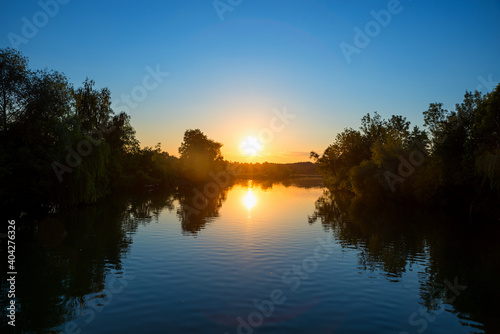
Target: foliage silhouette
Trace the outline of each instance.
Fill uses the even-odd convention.
[[[428,109],[423,113],[426,130],[422,130],[416,126],[410,132],[410,124],[405,117],[393,115],[389,120],[383,120],[377,112],[374,116],[368,114],[362,118],[360,130],[346,129],[338,134],[334,142],[321,154],[310,152],[325,180],[325,185],[334,192],[347,192],[354,196],[384,205],[391,203],[411,202],[457,210],[478,217],[486,215],[493,219],[500,217],[500,135],[500,84],[495,90],[486,94],[466,92],[462,103],[456,105],[455,111],[451,112],[443,108],[442,103],[431,103]]]

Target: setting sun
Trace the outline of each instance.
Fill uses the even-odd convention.
[[[355,1],[309,0],[287,1],[199,0],[138,1],[0,0],[0,162],[1,244],[5,239],[7,253],[0,252],[2,328],[25,333],[127,333],[147,332],[252,334],[260,331],[270,334],[333,333],[500,333],[498,283],[500,247],[500,0],[462,1]]]
[[[262,145],[259,140],[255,137],[253,136],[249,136],[240,145],[241,149],[245,155],[254,156],[256,156],[261,149],[262,149]]]

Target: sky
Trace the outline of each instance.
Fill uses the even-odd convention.
[[[108,87],[111,91],[114,113],[127,112],[142,146],[153,146],[160,141],[164,150],[176,156],[186,130],[199,128],[210,138],[223,144],[222,153],[229,161],[278,162],[308,161],[310,151],[322,152],[345,127],[359,128],[361,117],[377,110],[385,119],[394,114],[403,115],[414,125],[423,125],[422,113],[432,102],[442,102],[448,110],[461,101],[466,90],[489,92],[500,82],[500,0],[469,1],[393,0],[388,1],[238,0],[86,1],[70,0],[3,0],[0,5],[0,48],[14,47],[27,56],[33,69],[47,68],[63,72],[77,88],[88,77],[96,82],[96,88]],[[260,149],[256,156],[249,156],[247,144],[249,137],[257,138]]]

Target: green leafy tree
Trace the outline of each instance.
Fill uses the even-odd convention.
[[[210,139],[199,129],[189,130],[185,132],[183,141],[179,149],[180,159],[180,167],[181,175],[192,181],[201,181],[207,179],[210,171],[213,171],[221,169],[223,164],[223,158],[221,154],[221,150],[222,144]]]
[[[360,131],[349,129],[342,131],[321,156],[314,152],[310,152],[324,177],[326,186],[335,194],[347,190],[358,199],[352,203],[361,203],[359,200],[382,204],[391,201],[413,203],[417,200],[427,205],[446,207],[451,209],[464,208],[469,215],[474,211],[498,216],[500,210],[491,208],[499,207],[500,199],[500,84],[495,90],[484,95],[478,92],[466,92],[462,103],[456,104],[454,112],[444,109],[442,103],[430,103],[428,110],[423,112],[425,131],[415,126],[410,132],[410,123],[402,116],[393,116],[387,121],[382,119],[376,112],[374,116],[368,114],[362,118]]]
[[[316,162],[319,169],[325,177],[325,182],[327,186],[340,190],[352,190],[349,177],[351,168],[358,165],[363,161],[371,157],[370,147],[367,143],[366,136],[363,136],[360,131],[352,129],[346,129],[337,135],[335,141],[324,152],[322,156],[314,152],[310,155]]]
[[[477,108],[476,117],[472,125],[472,134],[473,140],[477,143],[469,145],[476,148],[475,155],[475,169],[484,182],[488,181],[491,189],[495,189],[500,194],[500,83],[495,90],[485,96],[481,101],[477,103]]]
[[[10,122],[3,138],[4,146],[1,159],[6,162],[0,173],[0,177],[5,179],[5,192],[10,195],[4,203],[11,203],[10,207],[20,210],[35,207],[48,207],[53,204],[57,195],[54,190],[57,181],[50,164],[55,158],[64,154],[65,144],[69,141],[71,129],[66,126],[65,120],[71,115],[72,88],[63,74],[53,71],[43,71],[29,72],[29,85],[23,95],[11,104],[16,105],[17,110]]]
[[[30,85],[30,71],[28,68],[28,59],[22,55],[19,51],[10,48],[0,49],[0,100],[1,118],[0,127],[4,133],[7,130],[8,124],[14,120],[23,110],[27,102]]]
[[[74,97],[74,106],[76,115],[78,116],[82,124],[82,131],[91,131],[108,122],[113,114],[111,107],[111,102],[110,91],[107,87],[100,90],[94,90],[95,82],[86,78],[82,86],[75,90]]]

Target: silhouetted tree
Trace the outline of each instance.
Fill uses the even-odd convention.
[[[459,207],[470,212],[475,208],[479,211],[488,212],[498,216],[499,212],[493,213],[500,202],[500,84],[493,92],[486,94],[466,92],[462,103],[456,105],[455,111],[449,111],[443,108],[442,103],[431,103],[428,109],[423,113],[425,126],[428,132],[415,126],[410,132],[410,123],[402,116],[393,115],[389,120],[385,121],[376,113],[373,117],[369,114],[362,118],[360,131],[345,129],[325,151],[321,156],[315,152],[311,152],[311,156],[315,161],[324,177],[326,186],[333,191],[348,191],[357,197],[380,203],[399,202],[406,200],[417,200],[426,204],[439,205],[455,209]]]
[[[222,144],[210,139],[199,129],[189,130],[185,132],[183,141],[179,149],[180,159],[180,171],[182,176],[192,181],[201,181],[207,179],[210,171],[214,171],[220,169],[223,164],[223,158],[220,151]]]
[[[110,91],[107,87],[100,90],[96,90],[93,88],[95,84],[94,80],[87,79],[83,82],[83,86],[76,89],[74,95],[74,104],[75,112],[81,123],[83,131],[91,131],[107,123],[113,114],[111,107],[111,100]]]
[[[1,118],[0,126],[3,132],[5,132],[9,123],[13,121],[23,110],[27,102],[30,83],[30,72],[28,68],[28,59],[22,55],[19,51],[10,48],[0,49],[0,98]]]

